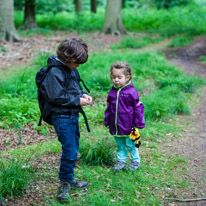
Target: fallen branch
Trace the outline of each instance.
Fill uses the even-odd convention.
[[[164,198],[164,200],[170,201],[174,201],[185,202],[189,202],[198,201],[202,201],[206,200],[206,198],[202,198],[192,199],[185,199],[171,198]]]

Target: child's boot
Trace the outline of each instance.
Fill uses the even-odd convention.
[[[76,179],[74,179],[71,183],[70,181],[71,188],[79,188],[84,189],[88,187],[88,183],[83,181],[79,181]]]
[[[112,169],[114,171],[124,170],[126,167],[126,162],[122,161],[123,160],[118,160],[116,164]]]
[[[58,195],[57,197],[59,201],[68,201],[69,199],[70,192],[71,188],[71,186],[69,182],[65,182],[61,181],[59,186],[59,190]]]
[[[140,168],[140,163],[136,161],[132,160],[128,168],[128,170],[132,170],[133,171],[139,168]]]

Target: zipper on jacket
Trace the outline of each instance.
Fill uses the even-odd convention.
[[[120,88],[117,93],[117,97],[116,106],[115,121],[116,135],[118,134],[117,120],[118,107],[119,95],[120,92],[122,88]]]

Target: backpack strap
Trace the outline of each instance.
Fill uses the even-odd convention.
[[[90,93],[90,91],[87,87],[82,79],[79,79],[79,82],[80,80],[83,84],[88,93]]]
[[[82,110],[82,106],[81,109],[80,108],[81,111],[79,112],[83,115],[87,129],[88,132],[90,132],[90,130],[87,118],[85,113],[83,109]]]
[[[85,113],[83,109],[82,108],[81,106],[80,113],[83,115],[87,129],[88,132],[90,132],[90,130],[87,118]],[[84,82],[80,77],[79,73],[76,68],[74,71],[77,77],[79,82],[81,81],[83,84],[88,93],[90,93],[90,91],[87,87]]]
[[[41,126],[42,119],[43,119],[42,115],[41,114],[39,121],[38,126]]]
[[[87,87],[84,82],[80,77],[79,73],[76,68],[74,71],[77,77],[79,82],[81,81],[83,84],[88,93],[90,93],[90,91]]]

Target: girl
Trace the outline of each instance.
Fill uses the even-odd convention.
[[[133,141],[129,138],[132,128],[135,127],[141,129],[145,127],[144,116],[144,106],[139,100],[138,92],[135,89],[131,80],[131,69],[129,64],[124,62],[115,62],[110,69],[110,75],[112,80],[114,84],[108,95],[107,100],[107,108],[105,112],[105,117],[104,121],[106,127],[109,126],[110,133],[114,136],[116,142],[117,150],[117,161],[116,165],[111,170],[115,171],[126,169],[127,151],[128,150],[131,156],[131,162],[128,168],[130,170],[134,170],[140,168],[140,159],[138,149]]]

